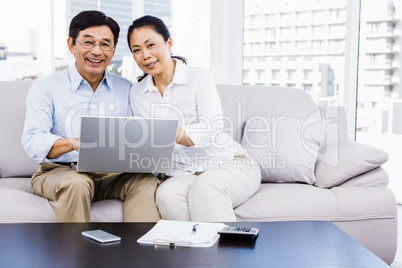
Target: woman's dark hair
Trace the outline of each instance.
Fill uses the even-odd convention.
[[[78,36],[80,31],[95,26],[101,26],[105,25],[109,27],[112,32],[114,36],[114,46],[116,46],[118,41],[119,36],[120,28],[117,22],[111,18],[105,15],[103,12],[95,10],[89,10],[87,11],[83,11],[76,15],[72,20],[69,27],[69,37],[73,37],[73,45],[75,45],[75,40]]]
[[[131,35],[134,30],[143,27],[149,27],[162,36],[166,43],[171,36],[169,31],[167,27],[164,22],[160,19],[156,17],[148,15],[146,15],[133,21],[133,23],[129,26],[127,36],[127,42],[130,50],[131,52],[130,37]],[[184,63],[187,64],[187,60],[183,57],[179,56],[173,56],[172,54],[171,58],[175,58],[180,60]],[[145,73],[137,78],[138,82],[142,81],[142,80],[149,74]]]

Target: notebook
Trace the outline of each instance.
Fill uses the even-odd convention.
[[[138,117],[108,116],[96,116],[84,115],[81,119],[80,142],[78,153],[77,172],[117,172],[140,173],[168,173],[172,165],[173,153],[178,125],[178,119],[170,119],[162,118],[154,119]]]
[[[211,247],[216,243],[219,238],[219,234],[217,232],[223,229],[226,225],[222,223],[203,222],[197,223],[198,222],[182,221],[159,220],[151,230],[137,240],[138,243],[143,244],[164,245],[172,247]]]

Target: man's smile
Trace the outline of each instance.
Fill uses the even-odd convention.
[[[103,61],[99,59],[98,59],[86,59],[92,63],[99,63]]]

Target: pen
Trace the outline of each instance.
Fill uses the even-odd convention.
[[[192,245],[191,241],[185,241],[173,240],[171,241],[159,239],[155,239],[154,242],[155,245],[170,246],[172,248],[177,247],[175,246],[186,247],[190,247]]]
[[[197,231],[197,229],[199,225],[197,222],[193,227],[192,230],[192,234],[195,234]]]

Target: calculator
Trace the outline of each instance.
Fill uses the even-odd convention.
[[[219,233],[221,238],[225,238],[244,239],[255,239],[257,238],[259,233],[259,229],[257,228],[243,227],[238,227],[228,226],[217,232]]]

